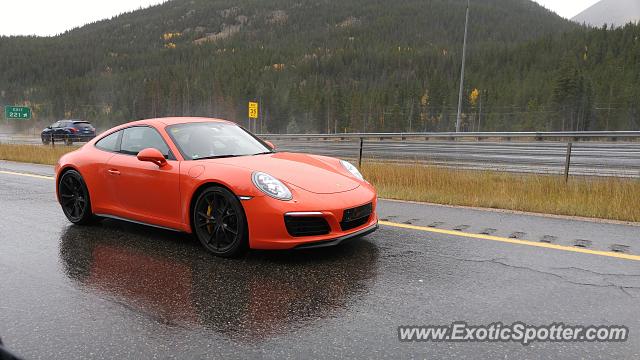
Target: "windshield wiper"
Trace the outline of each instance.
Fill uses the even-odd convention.
[[[234,157],[247,156],[245,155],[220,155],[216,156],[210,156],[198,158],[192,160],[198,160],[213,159],[230,158]]]
[[[272,151],[265,151],[267,152],[262,152],[251,155],[254,156],[268,154],[272,154],[276,152]]]

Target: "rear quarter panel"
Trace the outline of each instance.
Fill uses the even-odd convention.
[[[58,192],[58,186],[60,177],[67,169],[73,169],[79,172],[83,178],[88,188],[93,212],[97,213],[112,209],[116,205],[111,203],[108,197],[108,190],[106,184],[106,164],[111,157],[114,156],[114,153],[103,151],[96,148],[91,144],[87,144],[79,149],[61,157],[56,168],[56,195]]]

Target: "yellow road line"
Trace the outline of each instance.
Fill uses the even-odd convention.
[[[530,246],[551,249],[566,251],[585,254],[609,257],[636,261],[640,261],[640,256],[621,253],[603,251],[591,250],[577,247],[565,246],[541,242],[536,242],[532,241],[498,237],[489,235],[467,233],[459,231],[439,229],[412,225],[395,223],[384,221],[380,221],[379,224],[385,226],[421,231],[467,238],[485,240],[520,245]]]
[[[41,179],[51,180],[55,180],[55,177],[32,174],[24,173],[17,172],[5,171],[0,170],[0,174],[4,174],[11,175],[29,177]]]

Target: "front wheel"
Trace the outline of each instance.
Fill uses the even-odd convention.
[[[88,189],[80,173],[74,170],[69,170],[64,173],[59,180],[58,189],[58,194],[63,211],[68,220],[75,224],[82,225],[87,224],[91,221],[93,217]]]
[[[248,237],[246,219],[242,206],[236,196],[227,189],[216,186],[211,186],[203,191],[198,197],[195,204],[192,219],[194,234],[207,250],[218,256],[225,257],[236,257],[244,253],[248,247]]]

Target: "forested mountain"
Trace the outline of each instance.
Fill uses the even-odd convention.
[[[246,105],[248,100],[259,99],[262,105],[261,131],[284,132],[450,130],[454,126],[466,0],[176,0],[82,27],[53,38],[19,37],[0,37],[0,104],[30,104],[40,119],[85,118],[103,127],[140,118],[176,115],[198,115],[223,117],[246,125]],[[640,29],[636,25],[614,30],[583,28],[552,13],[529,0],[473,0],[471,10],[468,74],[465,91],[465,128],[488,130],[556,130],[561,129],[638,128],[640,107],[638,94],[640,41]]]

